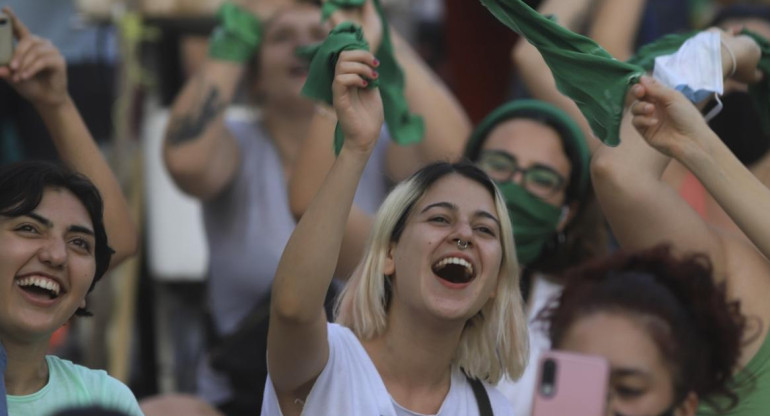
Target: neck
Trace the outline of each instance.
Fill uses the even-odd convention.
[[[399,314],[395,305],[391,305],[386,332],[377,338],[363,342],[364,347],[373,361],[391,396],[401,405],[413,411],[432,414],[438,411],[450,387],[451,371],[451,364],[456,352],[464,325],[460,323],[454,323],[450,326],[423,325],[410,314]]]
[[[312,119],[312,112],[308,114],[307,111],[287,111],[269,106],[265,106],[263,110],[263,124],[279,153],[284,170],[288,173],[293,164],[302,143],[308,134],[309,125]]]
[[[48,345],[48,339],[36,342],[19,342],[4,336],[3,343],[7,356],[7,366],[4,375],[7,395],[26,395],[34,393],[44,387],[48,380],[48,368],[45,358]]]

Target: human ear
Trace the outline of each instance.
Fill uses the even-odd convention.
[[[675,416],[695,416],[698,405],[698,398],[696,393],[691,391],[687,395],[683,401],[677,407],[674,413]]]
[[[392,242],[389,245],[388,251],[386,256],[384,265],[383,270],[383,274],[387,276],[395,274],[395,267],[394,254],[396,243]]]

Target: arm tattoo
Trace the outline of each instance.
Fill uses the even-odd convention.
[[[219,90],[215,87],[211,87],[208,91],[207,95],[198,113],[194,113],[176,118],[171,121],[171,125],[167,140],[172,145],[179,145],[199,138],[212,121],[218,117],[225,107],[225,104],[219,101]]]

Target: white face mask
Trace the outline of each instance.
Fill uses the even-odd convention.
[[[710,31],[702,32],[686,41],[675,54],[656,57],[654,66],[653,77],[668,87],[678,90],[694,103],[700,102],[714,94],[723,95],[723,78],[721,54],[720,33]]]

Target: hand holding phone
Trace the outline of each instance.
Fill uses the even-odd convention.
[[[605,416],[609,376],[609,363],[602,357],[590,356],[554,350],[544,352],[538,361],[538,371],[533,403],[533,416]]]

